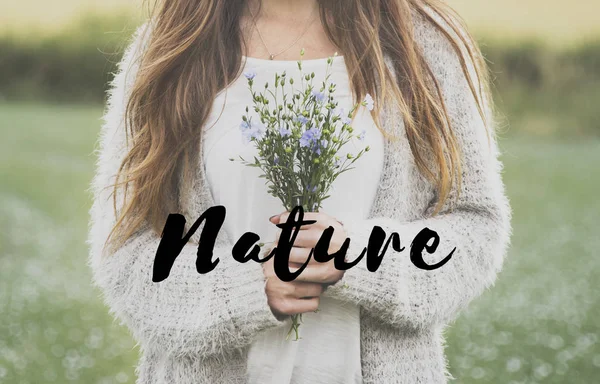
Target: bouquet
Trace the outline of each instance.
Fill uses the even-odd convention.
[[[368,93],[362,103],[357,103],[348,111],[338,107],[338,103],[335,99],[336,84],[330,80],[330,71],[333,60],[332,56],[328,58],[325,78],[319,81],[318,87],[314,85],[315,73],[304,73],[302,65],[303,49],[300,53],[301,58],[297,63],[300,74],[299,81],[287,76],[285,70],[282,74],[276,73],[272,85],[265,83],[262,91],[255,90],[254,84],[257,73],[252,70],[244,72],[252,98],[254,115],[250,113],[251,108],[247,106],[240,125],[240,130],[246,143],[252,142],[258,150],[258,155],[251,162],[239,157],[245,165],[260,168],[267,183],[269,193],[280,200],[288,212],[300,205],[306,211],[318,212],[323,201],[329,197],[328,192],[335,179],[342,173],[352,169],[352,165],[369,149],[368,145],[355,154],[349,153],[342,159],[338,154],[341,147],[352,139],[364,140],[365,130],[355,133],[351,125],[353,114],[360,104],[365,106],[370,112],[373,108],[373,99]],[[294,330],[297,341],[299,337],[298,331],[302,318],[302,314],[292,315],[292,324],[287,339]]]

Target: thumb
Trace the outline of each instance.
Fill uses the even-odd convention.
[[[282,213],[274,215],[269,218],[269,221],[274,224],[279,224],[280,222],[280,218],[283,213],[285,213],[286,212],[282,212]]]

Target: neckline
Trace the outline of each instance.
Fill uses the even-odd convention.
[[[296,63],[300,60],[274,60],[258,58],[242,55],[242,59],[249,63],[251,62],[271,65],[271,63],[275,64],[276,63],[289,64]],[[330,57],[323,57],[325,58],[307,59],[302,60],[302,65],[306,64],[309,65],[313,63],[322,63],[327,61]],[[334,63],[338,61],[344,62],[344,55],[338,55],[336,56],[331,56]]]

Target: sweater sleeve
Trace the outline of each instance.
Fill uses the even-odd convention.
[[[93,204],[90,213],[90,226],[88,240],[90,251],[89,261],[95,283],[100,289],[111,312],[129,328],[136,340],[144,349],[181,356],[190,354],[205,356],[227,352],[245,346],[262,330],[284,324],[274,316],[267,302],[262,265],[252,262],[241,264],[233,260],[231,253],[233,245],[220,234],[214,249],[213,260],[220,259],[219,263],[213,271],[204,275],[198,274],[195,267],[197,244],[191,243],[186,244],[174,264],[169,277],[160,283],[152,283],[152,269],[160,238],[154,231],[147,227],[141,229],[121,247],[110,255],[103,247],[115,221],[110,186],[127,151],[126,133],[123,120],[126,101],[139,66],[138,54],[144,50],[149,31],[142,26],[137,30],[120,63],[110,88],[100,136],[96,173],[92,184]],[[118,194],[117,206],[122,205],[122,194]]]
[[[390,246],[377,272],[368,271],[365,259],[345,273],[344,277],[325,291],[324,295],[359,305],[370,315],[390,325],[418,331],[453,321],[461,309],[494,283],[510,243],[512,214],[501,177],[502,165],[498,158],[499,153],[495,137],[491,132],[489,143],[484,124],[463,72],[457,55],[446,38],[432,27],[420,20],[415,29],[415,37],[441,88],[454,132],[463,155],[461,192],[458,201],[454,203],[455,187],[441,214],[430,216],[431,208],[424,207],[425,214],[419,220],[403,222],[386,217],[374,217],[364,220],[345,220],[344,225],[351,242],[348,252],[348,260],[354,260],[368,244],[370,234],[374,226],[382,227],[388,238],[393,231],[400,235],[403,251],[398,253]],[[422,270],[413,265],[410,259],[410,243],[423,228],[434,230],[439,235],[440,241],[437,249],[432,255],[423,250],[423,258],[429,264],[437,264],[456,248],[452,257],[446,264],[435,270]]]

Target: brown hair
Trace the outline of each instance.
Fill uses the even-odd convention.
[[[192,172],[197,160],[202,129],[218,93],[239,76],[245,47],[241,34],[240,20],[246,0],[171,0],[159,2],[152,10],[152,35],[143,55],[126,107],[126,124],[130,149],[122,163],[114,186],[115,208],[117,188],[124,188],[125,200],[109,239],[115,247],[121,244],[146,222],[159,233],[169,213],[178,211],[178,176]],[[455,183],[461,184],[460,150],[453,132],[439,85],[415,41],[412,27],[415,14],[426,19],[448,38],[459,57],[462,68],[486,126],[485,101],[490,106],[488,71],[478,46],[467,32],[463,21],[450,7],[438,0],[319,0],[320,16],[329,39],[343,52],[355,99],[362,100],[368,92],[376,100],[373,115],[378,126],[381,107],[390,95],[399,105],[411,150],[418,168],[435,186],[438,200],[433,214],[439,213]],[[385,64],[384,55],[388,55],[394,64],[395,80]],[[430,12],[435,11],[452,30],[447,31]],[[467,64],[468,59],[474,66],[478,87],[474,83]]]

